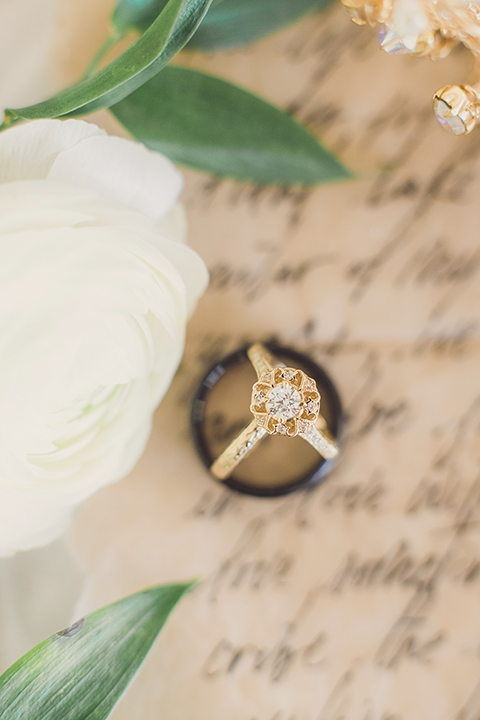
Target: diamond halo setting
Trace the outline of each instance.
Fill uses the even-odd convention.
[[[263,373],[253,387],[251,404],[250,408],[258,424],[270,434],[276,434],[294,436],[315,426],[320,411],[320,397],[315,382],[299,369],[278,367],[269,372]]]

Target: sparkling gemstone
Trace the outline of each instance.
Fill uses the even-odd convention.
[[[454,134],[457,135],[465,134],[466,130],[464,122],[457,116],[451,114],[451,109],[442,99],[438,99],[435,104],[434,111],[437,119],[441,125]]]
[[[275,429],[276,429],[276,432],[280,434],[286,434],[287,430],[286,426],[282,424],[278,424]]]
[[[385,26],[380,29],[378,37],[381,48],[390,54],[410,54],[414,52],[418,41],[418,36],[407,36],[401,37],[391,29]]]
[[[300,412],[301,395],[296,389],[284,383],[282,383],[271,389],[268,394],[267,409],[274,417],[279,418],[288,419],[292,418]]]
[[[317,405],[316,404],[313,400],[309,400],[307,403],[306,407],[308,412],[311,413],[315,413],[317,409]]]
[[[308,423],[303,421],[299,421],[298,424],[298,431],[301,432],[305,432],[308,428]]]
[[[256,393],[254,396],[254,400],[256,403],[260,403],[263,402],[264,398],[264,397],[263,393]]]
[[[293,379],[294,377],[294,373],[292,370],[288,370],[288,369],[283,371],[283,377],[287,380],[289,381]]]

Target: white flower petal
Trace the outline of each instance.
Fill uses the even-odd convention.
[[[47,544],[60,536],[65,530],[69,523],[74,506],[52,503],[51,497],[44,499],[19,492],[10,492],[0,488],[0,557],[13,555],[17,550],[27,550]]]
[[[182,278],[185,285],[187,304],[187,314],[190,315],[194,311],[197,301],[205,291],[208,285],[209,279],[209,274],[205,264],[198,254],[189,247],[171,240],[157,236],[154,241],[155,246],[172,264],[178,271]]]
[[[49,172],[58,154],[75,146],[81,141],[92,136],[102,136],[107,134],[95,125],[75,120],[37,120],[14,127],[0,134],[0,183],[29,179],[45,179]]]
[[[72,188],[68,186],[62,186],[43,180],[29,180],[0,184],[0,235],[13,233],[29,229],[41,229],[57,227],[70,227],[96,220],[94,204],[89,202],[88,191],[84,192],[84,198],[77,189],[76,196],[72,196]]]
[[[72,183],[92,189],[106,197],[133,207],[154,220],[162,218],[171,208],[177,200],[183,186],[183,177],[171,162],[162,155],[147,150],[143,145],[120,138],[108,137],[90,137],[70,149],[60,153],[53,164],[48,177],[53,180]]]
[[[43,121],[8,130],[0,138],[0,554],[42,545],[63,531],[71,508],[103,486],[122,478],[139,459],[149,436],[153,411],[168,387],[182,356],[187,315],[208,281],[205,264],[184,242],[186,224],[183,209],[177,202],[183,179],[168,160],[128,141],[100,136],[97,128],[75,121]]]
[[[176,242],[186,243],[187,233],[187,220],[185,208],[179,201],[169,210],[169,212],[158,221],[155,226],[158,230],[161,236]]]

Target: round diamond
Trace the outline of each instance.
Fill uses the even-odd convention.
[[[477,122],[477,115],[478,97],[475,90],[469,86],[455,86],[454,85],[444,87],[436,92],[433,97],[433,108],[437,119],[444,128],[456,135],[461,135],[469,133],[475,126]]]
[[[458,116],[451,113],[451,109],[443,100],[438,100],[435,107],[435,114],[437,119],[441,125],[454,134],[458,135],[466,133],[465,123]]]
[[[297,415],[300,411],[301,395],[296,389],[284,383],[282,383],[271,389],[268,394],[268,399],[266,405],[268,411],[276,418],[289,419]]]

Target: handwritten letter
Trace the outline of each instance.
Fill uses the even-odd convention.
[[[184,363],[158,413],[148,450],[130,477],[95,496],[79,515],[71,538],[91,575],[78,608],[83,612],[152,583],[200,576],[204,583],[176,611],[136,683],[113,716],[120,720],[480,720],[480,130],[465,138],[450,137],[437,126],[428,104],[433,90],[468,74],[468,57],[460,52],[444,63],[381,54],[372,30],[351,25],[342,8],[336,8],[242,52],[184,60],[242,83],[292,110],[358,173],[356,181],[313,189],[269,189],[220,181],[189,172],[185,197],[190,213],[190,241],[210,265],[212,284],[191,323]],[[208,365],[246,342],[273,338],[306,352],[324,365],[337,384],[349,418],[345,452],[333,475],[318,489],[271,501],[232,494],[210,479],[194,452],[187,424],[192,394]]]

